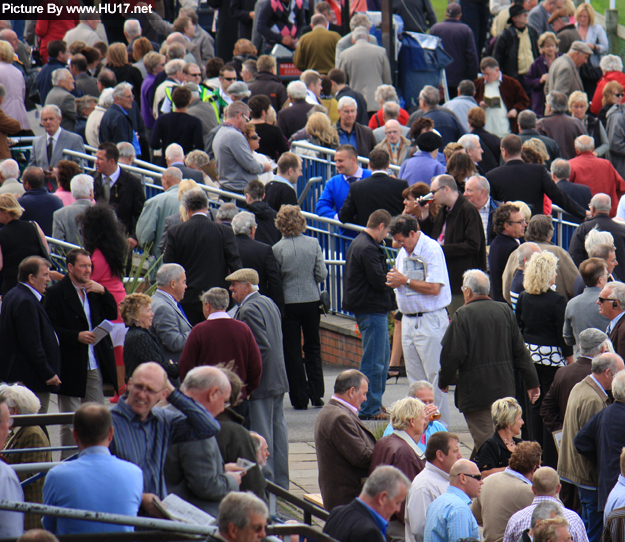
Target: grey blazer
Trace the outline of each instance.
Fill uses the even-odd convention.
[[[320,297],[318,283],[325,281],[328,273],[321,248],[317,239],[309,236],[300,235],[295,237],[284,238],[273,246],[273,251],[280,268],[284,294],[285,304],[318,301]]]
[[[37,166],[42,168],[48,170],[57,165],[60,160],[67,159],[77,162],[79,166],[83,167],[83,161],[77,158],[63,155],[64,149],[85,153],[83,138],[62,128],[54,148],[51,163],[48,162],[47,153],[47,134],[36,137],[33,143],[33,147],[28,166]]]
[[[61,127],[71,132],[74,131],[77,116],[75,98],[71,93],[59,86],[53,86],[46,98],[45,102],[45,106],[50,105],[55,105],[59,107],[62,113]]]
[[[76,220],[78,216],[82,215],[87,209],[93,205],[92,201],[88,199],[78,199],[70,205],[61,208],[54,212],[53,217],[53,224],[52,237],[59,240],[82,246],[83,244],[82,236]],[[67,252],[67,249],[53,245],[54,252],[61,253]]]
[[[161,349],[166,360],[170,359],[176,363],[178,363],[187,339],[191,331],[192,327],[186,317],[171,297],[165,294],[161,290],[157,290],[152,296],[152,302],[151,306],[154,314],[151,330],[157,335],[161,344]]]

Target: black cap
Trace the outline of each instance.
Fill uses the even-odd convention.
[[[442,146],[443,142],[441,136],[436,133],[432,131],[426,131],[419,135],[416,141],[417,145],[421,151],[432,152],[438,149]]]

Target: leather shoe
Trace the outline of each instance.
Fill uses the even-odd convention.
[[[306,405],[300,406],[294,406],[292,407],[296,410],[307,410],[308,406],[307,403]]]
[[[326,404],[325,403],[322,398],[312,398],[311,401],[313,407],[322,407]]]

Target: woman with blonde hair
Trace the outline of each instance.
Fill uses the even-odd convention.
[[[511,456],[521,439],[516,437],[521,434],[521,429],[524,424],[522,417],[522,408],[515,398],[507,397],[496,401],[491,405],[491,411],[495,432],[493,436],[484,442],[477,454],[475,460],[481,472],[483,477],[505,470],[508,465]]]
[[[41,246],[45,247],[46,252],[49,252],[48,244],[43,232],[37,223],[33,221],[19,220],[24,211],[13,194],[1,194],[0,199],[0,222],[3,226],[0,230],[0,267],[2,279],[1,293],[3,297],[11,289],[18,284],[18,268],[23,259],[29,256],[42,256],[48,258],[47,254],[42,254]]]
[[[531,110],[533,110],[539,118],[544,115],[545,99],[544,87],[548,77],[549,68],[555,59],[562,54],[558,52],[559,40],[553,32],[544,32],[539,38],[537,43],[541,55],[533,61],[525,78],[526,87],[530,89]]]
[[[143,77],[139,69],[132,65],[129,61],[126,45],[121,43],[114,43],[109,46],[106,57],[107,61],[106,67],[115,73],[117,84],[124,82],[128,82],[133,86],[132,90],[137,106],[141,107],[141,90]]]
[[[579,91],[574,91],[570,96],[568,102],[568,107],[572,117],[579,119],[583,125],[587,135],[593,137],[595,144],[595,154],[599,157],[605,156],[609,149],[609,143],[606,130],[602,122],[596,117],[588,111],[589,105],[586,93]]]
[[[320,321],[319,303],[320,299],[319,283],[325,282],[328,273],[321,248],[317,239],[303,234],[306,229],[306,221],[299,207],[292,205],[283,205],[277,215],[275,222],[276,227],[282,235],[282,239],[273,246],[273,252],[279,265],[284,295],[284,307],[282,324],[284,357],[288,380],[290,401],[296,410],[305,410],[311,401],[313,407],[323,407],[324,386],[319,329]],[[302,333],[304,338],[303,351],[305,356],[302,360]]]
[[[523,285],[525,291],[520,294],[516,306],[516,314],[520,329],[533,361],[540,381],[541,394],[538,399],[530,408],[530,439],[539,442],[545,451],[545,464],[555,468],[557,464],[557,454],[551,434],[543,425],[540,409],[543,399],[550,387],[558,368],[573,363],[573,348],[564,342],[563,333],[566,305],[566,298],[552,290],[557,275],[558,259],[552,252],[544,251],[540,253],[534,253],[525,267]]]
[[[210,158],[204,151],[198,150],[194,150],[187,155],[185,159],[185,165],[190,168],[202,172],[205,185],[215,188],[220,189],[219,183],[212,180],[210,176],[206,174],[202,168],[210,164]],[[220,202],[218,194],[211,192],[207,192],[209,199]],[[179,200],[181,196],[179,193]]]
[[[588,3],[582,3],[577,8],[575,12],[576,27],[583,41],[593,50],[593,54],[590,58],[591,66],[599,67],[602,56],[608,52],[608,42],[607,35],[604,28],[599,24],[595,23],[595,12],[593,7]]]
[[[309,137],[305,140],[310,144],[334,150],[339,146],[339,137],[335,126],[333,126],[329,118],[325,113],[319,112],[315,112],[309,117],[305,127],[305,130]],[[316,157],[318,156],[317,152],[299,147],[294,147],[294,153],[302,155]]]

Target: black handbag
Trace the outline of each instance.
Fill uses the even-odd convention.
[[[319,301],[319,312],[322,314],[327,315],[331,308],[331,301],[329,292],[326,290],[321,291],[319,287],[320,298]]]

